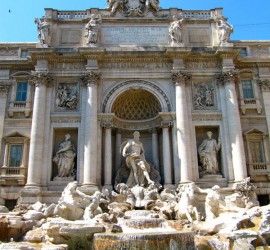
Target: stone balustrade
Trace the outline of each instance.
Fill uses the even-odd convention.
[[[87,17],[87,12],[85,11],[58,11],[57,14],[57,18],[60,19],[83,19]]]
[[[250,175],[267,174],[269,173],[270,169],[270,162],[267,162],[263,163],[251,163],[247,164],[248,166],[248,171]]]

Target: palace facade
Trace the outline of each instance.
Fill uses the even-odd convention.
[[[270,41],[233,41],[229,39],[233,28],[222,14],[222,9],[188,11],[174,8],[161,10],[157,1],[147,1],[129,0],[126,5],[117,1],[110,1],[107,9],[92,8],[84,11],[62,11],[45,8],[45,16],[35,20],[38,28],[39,43],[0,43],[0,203],[11,208],[17,203],[56,202],[67,183],[76,180],[84,191],[90,193],[104,188],[113,189],[115,178],[125,178],[128,174],[124,166],[125,160],[120,151],[122,143],[133,137],[134,131],[139,131],[146,159],[152,168],[159,172],[161,185],[175,189],[181,183],[194,182],[203,189],[218,184],[226,192],[232,189],[234,184],[249,176],[257,187],[256,194],[261,204],[269,204],[270,186],[269,138],[270,124]],[[212,140],[206,149],[202,145]],[[208,131],[212,131],[210,139]]]

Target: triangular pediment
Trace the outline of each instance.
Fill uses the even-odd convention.
[[[265,133],[264,132],[259,130],[255,128],[254,128],[250,130],[249,130],[244,133],[244,135],[256,134],[261,135],[265,135]]]

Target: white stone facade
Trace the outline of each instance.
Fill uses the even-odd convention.
[[[161,10],[156,6],[139,6],[140,13],[117,5],[106,10],[95,9],[65,12],[46,8],[46,16],[40,19],[49,27],[44,43],[0,43],[0,185],[0,203],[4,204],[10,200],[15,202],[32,203],[38,200],[47,203],[56,201],[67,183],[75,178],[83,190],[90,193],[105,188],[112,189],[117,172],[125,162],[120,153],[121,143],[130,138],[134,131],[140,131],[147,161],[160,172],[162,185],[172,188],[179,184],[193,181],[202,187],[211,187],[216,184],[228,190],[249,175],[257,187],[258,198],[269,200],[270,190],[269,134],[270,126],[270,41],[240,41],[220,40],[220,27],[218,23],[223,14],[221,9],[206,11],[187,11],[175,9]],[[52,160],[66,134],[70,135],[72,145],[76,148],[73,177],[68,176],[57,178],[57,167]],[[198,148],[210,129],[216,142],[220,138],[221,146],[217,152],[218,174],[203,174]],[[173,42],[169,30],[171,23],[178,18],[181,22],[181,41]]]

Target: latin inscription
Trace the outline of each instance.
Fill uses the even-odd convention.
[[[69,71],[76,70],[74,71],[79,70],[83,70],[85,69],[85,65],[78,63],[54,63],[50,65],[50,70],[56,71],[58,70],[62,70],[60,71],[65,70],[63,71],[67,70]]]
[[[162,45],[168,44],[168,27],[147,27],[143,26],[139,27],[128,27],[103,27],[101,33],[101,43],[105,45],[114,45],[112,44],[119,45],[119,44],[126,45],[146,45],[144,44],[153,45],[159,45],[164,44]]]
[[[167,62],[154,63],[150,63],[138,62],[139,63],[131,62],[116,62],[110,63],[104,62],[100,64],[100,67],[104,69],[170,69],[172,68],[172,64]]]
[[[220,62],[216,61],[217,62],[213,61],[215,62],[188,62],[186,63],[186,67],[189,69],[203,69],[216,68],[220,68],[222,66]]]

